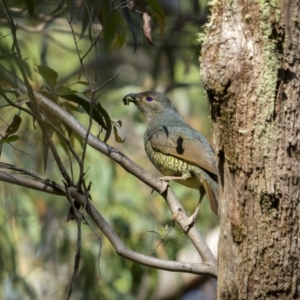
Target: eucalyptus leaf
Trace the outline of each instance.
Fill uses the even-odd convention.
[[[67,100],[72,101],[78,104],[82,107],[83,107],[87,114],[90,115],[90,102],[83,98],[76,95],[59,95],[63,98]],[[101,126],[105,129],[106,129],[106,125],[103,120],[102,116],[98,114],[98,113],[94,108],[92,118]]]
[[[45,80],[50,86],[54,86],[58,84],[57,83],[58,73],[56,71],[45,65],[39,65],[38,67],[38,71],[39,73]]]

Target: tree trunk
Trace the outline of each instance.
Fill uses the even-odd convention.
[[[299,81],[300,77],[300,2],[295,0],[285,1],[234,1],[217,1],[212,8],[212,16],[203,45],[201,57],[201,75],[211,103],[216,154],[218,158],[220,174],[220,185],[219,192],[221,229],[219,247],[218,299],[300,299],[300,204],[300,103],[299,99],[300,87]]]

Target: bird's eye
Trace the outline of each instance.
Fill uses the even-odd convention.
[[[147,102],[149,102],[153,101],[153,98],[151,96],[147,96],[146,99]]]

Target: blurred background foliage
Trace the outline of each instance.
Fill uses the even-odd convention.
[[[90,98],[91,89],[84,75],[78,56],[84,57],[82,63],[94,87],[99,87],[117,75],[94,95],[101,106],[100,117],[103,123],[93,125],[92,132],[108,142],[154,175],[161,176],[147,159],[143,146],[143,134],[146,127],[141,115],[133,105],[123,106],[122,99],[127,93],[149,90],[157,90],[168,95],[186,121],[210,139],[209,107],[199,79],[199,58],[200,44],[197,38],[207,20],[207,10],[205,1],[181,1],[177,0],[137,1],[141,6],[128,9],[131,1],[47,0],[33,1],[27,0],[1,2],[0,17],[0,64],[21,78],[20,63],[24,67],[33,89],[44,93],[74,115],[86,127],[90,119],[79,102]],[[0,182],[0,299],[60,299],[64,297],[72,275],[76,248],[77,228],[75,222],[65,223],[69,205],[65,198],[30,190]],[[169,209],[158,193],[151,193],[151,189],[94,149],[88,148],[85,164],[87,180],[92,182],[91,195],[95,205],[128,247],[146,254],[152,253],[156,257],[175,260],[185,256],[187,261],[197,255],[189,241],[177,227],[172,228]],[[80,268],[71,299],[168,299],[166,291],[176,285],[178,290],[178,299],[192,299],[187,292],[187,282],[200,277],[180,274],[165,277],[164,272],[142,266],[117,256],[111,245],[98,231],[94,232],[87,226],[82,226],[82,258]],[[63,179],[50,153],[47,158],[46,170],[41,131],[33,123],[32,118],[15,108],[10,107],[1,93],[0,100],[0,133],[2,137],[16,114],[23,120],[16,134],[17,140],[2,144],[1,161],[26,169],[34,170],[61,184]],[[194,211],[199,197],[196,191],[171,183],[172,187],[189,215]],[[203,201],[196,225],[204,236],[219,222],[210,212],[207,201]],[[18,62],[12,49],[13,37],[5,9],[7,7],[16,27],[16,36],[24,60]],[[54,134],[53,139],[68,171],[71,166],[64,143]],[[142,17],[143,9],[151,18],[151,40],[146,36]],[[74,134],[70,138],[77,153],[81,155],[82,143]],[[0,77],[2,92],[12,100],[22,101],[6,91],[7,83]],[[78,167],[72,162],[74,181],[78,178]]]

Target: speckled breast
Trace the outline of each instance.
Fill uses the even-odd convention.
[[[199,189],[202,184],[201,183],[194,173],[194,166],[187,163],[173,156],[164,154],[153,149],[151,145],[150,141],[145,143],[145,150],[149,158],[153,164],[163,175],[168,176],[181,176],[184,174],[190,174],[191,177],[186,180],[174,180],[177,182],[191,188]]]

